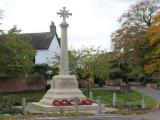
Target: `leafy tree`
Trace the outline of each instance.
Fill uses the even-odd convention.
[[[125,27],[118,30],[114,33],[113,34],[112,36],[113,50],[120,53],[121,51],[121,56],[126,59],[130,62],[134,62],[139,64],[141,64],[143,55],[145,49],[142,49],[145,47],[146,43],[145,29],[141,28],[140,30],[140,28],[136,26],[131,26],[133,27]]]
[[[146,29],[151,25],[152,21],[152,17],[159,9],[159,0],[141,0],[141,1],[130,7],[128,11],[123,14],[120,18],[121,28],[116,31],[116,32],[112,34],[112,38],[113,48],[115,51],[123,51],[125,57],[129,58],[136,58],[133,60],[137,60],[141,57],[138,56],[142,55],[142,51],[141,47],[144,46],[146,39],[147,39],[145,35]],[[136,54],[139,53],[140,53],[140,55]],[[133,61],[132,59],[130,60]],[[133,57],[130,57],[131,56]]]
[[[69,70],[71,74],[77,75],[78,78],[84,78],[82,76],[82,72],[80,72],[81,70],[78,60],[79,55],[76,54],[78,54],[76,50],[74,49],[68,52],[69,62]]]
[[[160,21],[159,23],[160,19],[160,13],[157,13],[154,17],[153,15],[153,20],[152,24],[148,29],[148,36],[150,40],[150,44],[153,46],[155,46],[159,44],[160,42]]]
[[[103,80],[104,80],[108,79],[110,71],[109,72],[111,65],[109,62],[109,58],[107,57],[109,57],[107,53],[105,52],[103,52],[99,54],[96,59],[95,64],[95,76],[100,79]]]
[[[149,74],[147,75],[153,75],[151,74],[158,73],[160,70],[160,43],[159,45],[160,41],[160,21],[159,23],[160,19],[160,13],[156,14],[153,18],[153,21],[151,26],[148,28],[147,35],[149,38],[149,44],[150,48],[149,48],[147,53],[145,55],[144,60],[145,58],[145,63],[144,67],[145,73]]]
[[[109,56],[110,60],[109,58],[110,65],[110,69],[108,70],[110,70],[109,74],[109,78],[113,80],[116,79],[120,79],[120,78],[125,82],[127,82],[127,74],[130,73],[132,68],[131,64],[127,63],[129,62],[123,58],[122,57],[122,53],[114,52],[110,52]]]
[[[106,80],[108,79],[110,74],[116,71],[116,69],[114,68],[112,68],[112,64],[111,62],[114,58],[114,53],[110,52],[111,53],[108,53],[99,49],[100,48],[84,48],[77,50],[73,50],[69,52],[69,60],[70,70],[71,74],[76,74],[79,78],[83,79],[84,78],[91,78],[95,80],[95,79]]]
[[[39,78],[40,76],[40,78],[51,79],[53,76],[58,74],[58,68],[56,67],[50,66],[47,64],[41,64],[37,65],[34,65],[31,71],[31,74]]]
[[[149,40],[148,36],[146,36],[146,32],[148,28],[149,27],[150,27],[153,21],[152,17],[158,12],[160,8],[159,5],[159,0],[142,0],[138,2],[130,7],[128,11],[123,14],[120,18],[121,28],[119,29],[114,33],[112,35],[113,50],[117,52],[121,52],[122,53],[121,56],[124,60],[122,61],[127,61],[128,63],[126,64],[131,64],[128,66],[133,66],[131,72],[135,71],[139,71],[139,74],[144,73],[145,65],[144,67],[146,53],[149,51],[150,47]]]
[[[92,48],[84,48],[77,50],[71,50],[69,55],[69,59],[70,71],[74,74],[80,75],[78,76],[81,78],[94,78],[95,68],[95,61],[100,52],[99,48],[94,48],[90,47]]]
[[[92,48],[83,48],[78,50],[74,50],[76,49],[70,51],[69,54],[69,66],[71,74],[76,74],[79,79],[84,79],[84,77],[87,81],[87,91],[86,91],[89,96],[89,92],[91,88],[91,83],[95,82],[93,81],[95,76],[95,65],[96,59],[99,54],[99,48],[96,49],[91,47]]]
[[[120,61],[119,54],[115,52],[104,52],[102,51],[100,55],[97,57],[96,61],[95,76],[103,80],[112,79],[118,78],[120,73],[121,73],[120,67],[119,64],[120,66]]]
[[[152,22],[152,17],[155,13],[159,11],[160,7],[160,1],[158,0],[139,0],[138,2],[130,7],[127,12],[126,12],[121,16],[119,21],[121,22],[123,26],[150,26]]]
[[[30,42],[28,37],[24,36],[19,34],[20,30],[17,30],[16,26],[15,26],[10,30],[9,30],[7,34],[3,33],[0,37],[0,56],[0,75],[3,76],[1,75],[11,76],[15,76],[27,73],[28,72],[29,72],[32,67],[32,61],[35,54],[35,51]]]

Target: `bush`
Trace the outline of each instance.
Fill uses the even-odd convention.
[[[50,66],[46,64],[41,64],[43,65],[34,65],[31,71],[31,74],[34,76],[47,79],[52,79],[52,76],[57,75],[59,70],[57,67],[50,67]]]
[[[160,77],[156,77],[158,78],[153,78],[152,82],[157,84],[158,87],[160,87]]]
[[[2,95],[0,98],[0,114],[19,114],[21,113],[21,109],[16,108],[15,106],[21,106],[22,102],[22,98],[26,98],[27,100],[27,102],[35,102],[39,101],[42,97],[44,93],[45,92],[38,92],[34,91],[36,92],[31,92],[15,93]]]
[[[141,75],[139,76],[139,80],[143,86],[144,85],[146,85],[149,81],[150,83],[150,79],[145,75]]]
[[[10,97],[4,96],[0,98],[0,114],[21,114],[22,113],[21,109],[15,108],[13,107],[14,103],[15,102],[11,99],[8,98]]]
[[[21,109],[16,108],[15,106],[21,106],[22,102],[22,98],[26,98],[27,100],[27,102],[35,102],[39,101],[42,97],[44,93],[45,92],[38,92],[34,91],[36,92],[30,92],[16,93],[1,95],[0,100],[0,114],[20,114],[22,113]]]

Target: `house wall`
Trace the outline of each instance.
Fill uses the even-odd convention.
[[[48,58],[47,57],[47,50],[37,50],[36,53],[35,60],[35,64],[42,64],[47,63]]]
[[[54,65],[53,64],[53,61],[57,58],[55,57],[60,55],[60,48],[56,35],[55,36],[52,41],[48,49],[49,50],[37,50],[37,52],[35,58],[35,64],[44,64],[45,63],[49,65],[50,66]]]
[[[57,60],[57,56],[60,56],[60,48],[58,40],[56,36],[56,34],[52,41],[49,47],[48,52],[49,55],[48,56],[50,64],[51,65],[53,65],[53,62]]]

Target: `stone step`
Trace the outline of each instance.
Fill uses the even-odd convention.
[[[33,113],[49,113],[58,112],[60,111],[60,107],[53,106],[51,105],[47,105],[39,102],[35,102],[33,103],[28,103],[27,106],[27,111]],[[93,105],[79,105],[78,108],[79,111],[98,111],[98,105],[95,103],[91,104]],[[65,106],[61,107],[63,110],[68,112],[69,111],[73,111],[75,110],[75,106]],[[104,109],[104,107],[101,108]]]
[[[74,99],[76,97],[80,98],[79,96],[81,96],[81,98],[87,98],[86,97],[80,94],[78,95],[79,94],[73,95],[71,95],[71,94],[67,96],[66,94],[64,95],[59,95],[55,96],[57,95],[52,96],[46,95],[39,101],[42,103],[44,103],[48,105],[52,105],[52,102],[57,99]]]

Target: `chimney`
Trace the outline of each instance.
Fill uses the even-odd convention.
[[[50,27],[50,32],[51,34],[56,33],[56,27],[53,21],[52,20]]]

